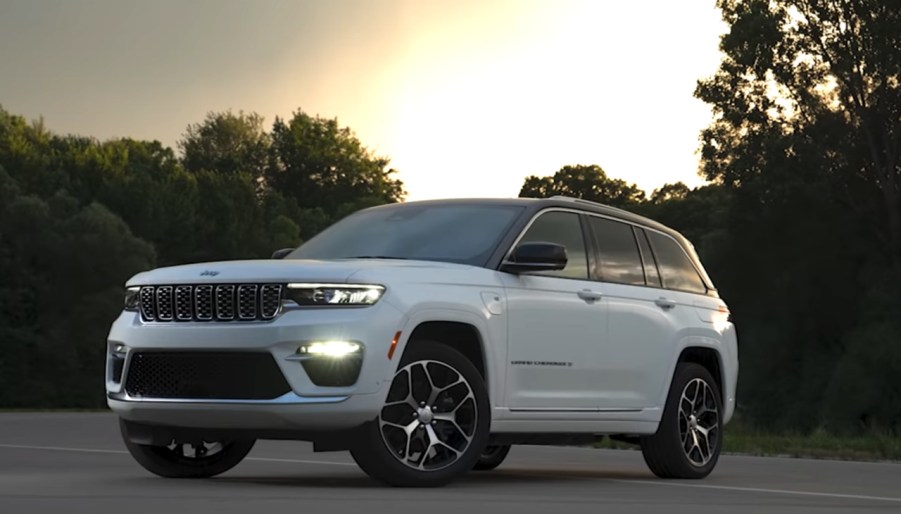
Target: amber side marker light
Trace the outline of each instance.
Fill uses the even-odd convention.
[[[392,340],[387,354],[388,359],[390,360],[392,359],[396,349],[396,347],[401,336],[401,331],[397,331]]]

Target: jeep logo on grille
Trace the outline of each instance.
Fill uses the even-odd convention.
[[[206,270],[202,272],[201,271],[200,276],[208,276],[212,277],[216,276],[221,272],[217,271],[210,270]]]

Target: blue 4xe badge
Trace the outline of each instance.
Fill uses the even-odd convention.
[[[221,272],[217,271],[210,270],[206,270],[202,272],[201,271],[200,276],[209,276],[211,277],[216,276]]]

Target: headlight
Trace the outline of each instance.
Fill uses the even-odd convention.
[[[139,307],[140,299],[140,287],[129,287],[126,291],[124,301],[124,309],[128,311],[137,311]]]
[[[286,296],[301,306],[325,306],[329,305],[360,306],[373,305],[380,299],[386,289],[382,285],[351,284],[347,285],[339,284],[312,284],[294,283],[288,285]]]

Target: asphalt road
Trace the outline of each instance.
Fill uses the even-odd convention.
[[[362,473],[346,453],[313,453],[308,443],[261,441],[241,465],[215,479],[179,480],[156,478],[135,464],[120,441],[114,415],[93,413],[5,413],[0,414],[0,514],[36,513],[242,513],[265,514],[281,513],[464,513],[487,512],[544,513],[563,508],[567,514],[582,512],[750,513],[811,512],[901,512],[901,464],[723,456],[713,474],[703,481],[665,481],[654,478],[646,469],[639,452],[545,447],[514,447],[505,463],[493,472],[474,473],[441,489],[399,489],[380,486]]]

